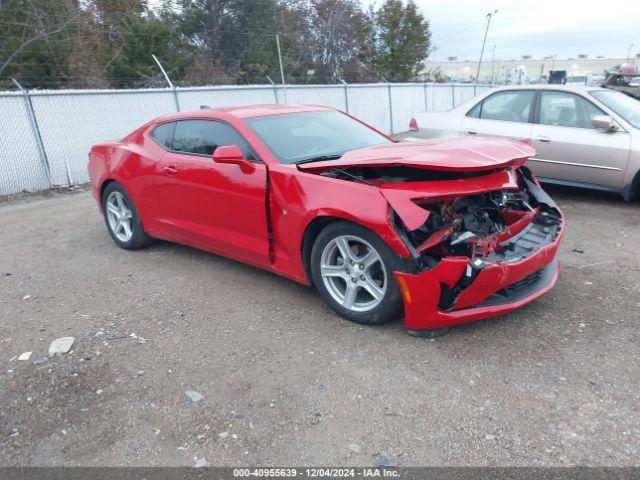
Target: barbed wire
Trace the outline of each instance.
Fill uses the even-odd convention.
[[[57,75],[53,76],[18,76],[18,80],[26,82],[37,82],[43,85],[64,85],[68,83],[102,83],[107,86],[113,82],[125,81],[133,85],[146,85],[153,84],[163,88],[167,86],[165,79],[161,76],[143,78],[134,81],[129,77],[109,77],[81,75]],[[222,85],[220,86],[253,84],[260,85],[271,85],[266,76],[256,75],[242,77],[242,81],[222,76],[210,76],[208,81],[193,82],[186,79],[174,81],[175,86],[193,87]],[[311,75],[307,76],[301,75],[285,75],[286,84],[323,84],[341,86],[342,84],[336,76],[320,75]],[[371,78],[364,80],[354,80],[347,84],[370,83],[386,83],[380,78]],[[281,86],[281,78],[275,75],[271,77],[276,86]],[[11,79],[0,79],[0,83],[5,82],[11,84]]]

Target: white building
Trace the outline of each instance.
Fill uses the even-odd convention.
[[[600,83],[604,78],[605,71],[614,67],[627,64],[627,58],[589,58],[582,54],[578,58],[560,59],[549,57],[542,59],[532,59],[526,55],[519,59],[504,60],[496,59],[492,62],[490,51],[488,56],[484,56],[479,75],[480,82],[490,82],[502,84],[533,83],[545,82],[550,70],[566,70],[569,82],[576,83]],[[438,71],[440,76],[453,81],[470,82],[475,81],[478,65],[477,60],[463,60],[452,59],[445,61],[427,60],[424,72],[433,78]],[[640,53],[635,58],[631,58],[628,63],[634,65],[640,65]]]

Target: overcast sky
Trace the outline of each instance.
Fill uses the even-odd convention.
[[[431,23],[433,45],[438,48],[432,55],[432,59],[443,60],[450,56],[456,56],[460,60],[478,60],[486,23],[486,14],[498,8],[498,12],[492,19],[484,54],[491,54],[491,48],[496,45],[495,54],[497,59],[507,60],[527,55],[537,58],[556,54],[560,58],[574,58],[585,52],[591,58],[601,55],[608,57],[625,58],[629,45],[633,42],[632,54],[640,51],[640,2],[636,0],[615,0],[608,2],[601,0],[497,0],[489,2],[475,0],[415,0]],[[365,3],[381,4],[381,0],[364,0]]]

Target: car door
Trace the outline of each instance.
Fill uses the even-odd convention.
[[[467,112],[461,124],[462,134],[467,135],[490,136],[496,136],[510,139],[523,140],[530,138],[532,117],[535,94],[533,89],[516,89],[512,90],[505,90],[496,92],[486,97]]]
[[[584,183],[603,185],[615,188],[621,187],[629,156],[630,136],[625,131],[609,132],[595,128],[592,124],[592,117],[607,114],[580,94],[566,91],[543,90],[540,93],[537,118],[532,130],[533,145],[538,153],[529,164],[533,171],[540,177]]]
[[[246,141],[231,125],[221,121],[198,119],[176,121],[172,141],[168,150],[157,163],[155,195],[159,220],[176,240],[192,245],[221,251],[231,256],[262,264],[268,263],[269,249],[266,213],[266,166],[258,161],[255,154]],[[238,165],[214,163],[212,155],[216,148],[224,145],[238,145],[247,159],[255,163],[255,171],[245,174]]]

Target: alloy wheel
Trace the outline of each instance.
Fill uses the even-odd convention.
[[[118,240],[123,242],[127,242],[133,237],[132,218],[132,212],[128,205],[125,197],[119,191],[112,191],[109,195],[106,202],[106,210],[109,227]]]
[[[388,280],[385,268],[380,255],[369,243],[359,237],[351,235],[342,235],[334,238],[324,247],[321,257],[320,273],[325,287],[334,300],[345,308],[355,312],[365,312],[373,309],[380,304],[386,293]]]

